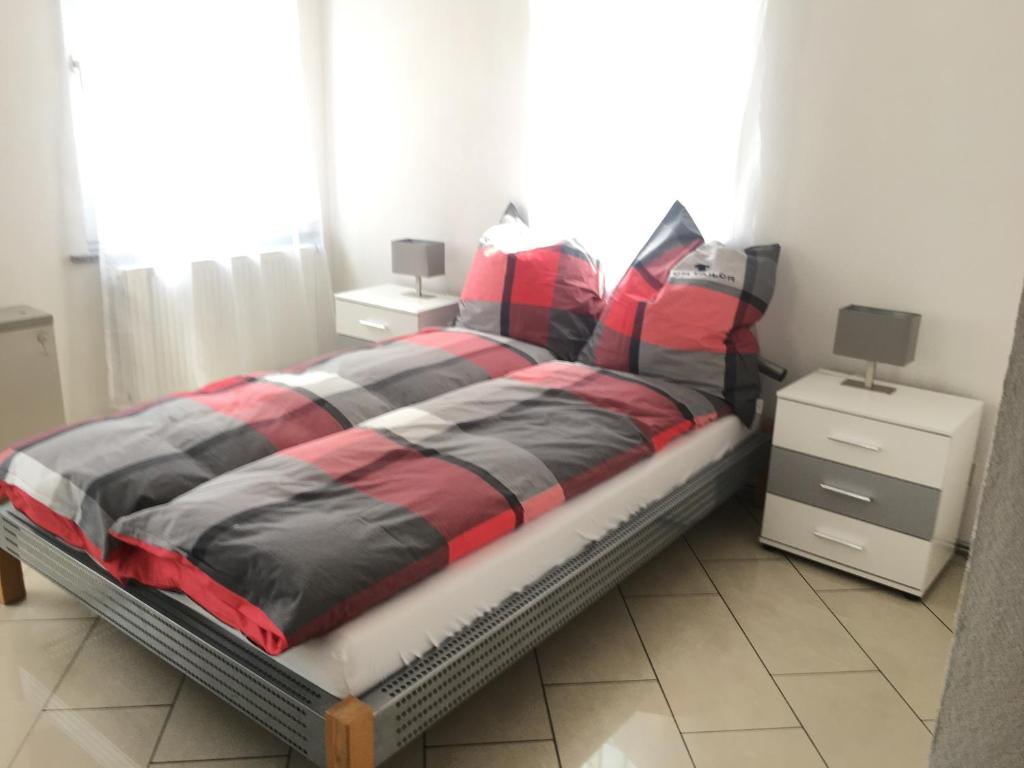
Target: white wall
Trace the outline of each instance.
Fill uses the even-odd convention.
[[[29,304],[53,314],[67,417],[75,420],[105,412],[107,400],[98,275],[95,265],[77,266],[68,262],[62,214],[64,184],[62,178],[66,157],[63,136],[65,76],[57,0],[5,0],[0,3],[0,129],[0,305]],[[17,406],[6,402],[2,408]]]
[[[330,247],[337,290],[392,280],[390,269],[390,240],[405,237],[436,239],[446,242],[447,276],[426,282],[432,288],[459,291],[481,232],[498,218],[510,198],[521,197],[524,171],[523,153],[528,0],[334,0],[331,4],[331,61],[328,77],[333,108],[331,122],[335,192]]]
[[[739,226],[760,241],[777,240],[785,246],[777,296],[761,330],[765,353],[790,367],[793,379],[821,365],[856,371],[859,363],[831,355],[836,310],[852,302],[917,311],[924,315],[916,362],[903,369],[881,367],[882,377],[984,399],[986,413],[962,537],[969,538],[1001,388],[1024,270],[1014,223],[1023,207],[1024,103],[1017,95],[1024,54],[1015,37],[1024,24],[1024,5],[993,0],[903,0],[768,0],[765,45],[767,79],[759,113],[762,179],[750,221]],[[510,197],[518,196],[524,184],[525,77],[529,21],[528,0],[416,2],[412,0],[332,0],[329,71],[334,159],[333,251],[335,285],[341,288],[389,280],[388,243],[397,236],[445,239],[449,255],[448,289],[458,291],[477,237]]]
[[[1024,28],[1024,4],[987,0],[770,0],[767,32],[769,79],[761,118],[764,172],[753,229],[759,239],[776,239],[785,246],[775,300],[760,330],[765,353],[790,367],[794,378],[820,365],[858,371],[858,362],[831,355],[837,308],[852,302],[920,312],[923,316],[916,361],[905,368],[880,367],[879,376],[983,399],[986,405],[976,471],[961,536],[969,539],[1007,363],[1024,272],[1019,223],[1024,206],[1023,101],[1020,96],[1024,56],[1018,33]]]

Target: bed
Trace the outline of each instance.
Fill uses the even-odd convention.
[[[329,634],[272,658],[179,596],[136,585],[122,587],[85,555],[36,527],[8,504],[0,508],[5,603],[18,599],[17,561],[24,562],[80,598],[106,620],[249,716],[319,766],[365,768],[385,760],[569,620],[761,472],[767,460],[768,437],[744,429],[733,416],[681,437],[664,451],[565,504],[551,514],[471,556]],[[481,594],[473,594],[399,644],[380,642],[412,602],[422,610],[438,600],[449,600],[469,578],[481,584]],[[480,567],[501,572],[501,555],[514,559],[517,549],[534,548],[541,537],[552,549],[528,568],[499,580],[476,577]],[[371,656],[366,656],[367,642],[378,643]]]
[[[244,463],[111,521],[101,518],[89,549],[45,514],[26,517],[10,504],[0,505],[0,583],[4,603],[25,598],[19,563],[24,562],[83,600],[102,617],[324,768],[369,768],[386,760],[767,469],[769,436],[750,428],[757,391],[757,345],[751,330],[771,299],[778,246],[732,251],[704,241],[678,201],[638,256],[602,315],[597,266],[575,247],[501,248],[502,237],[484,238],[475,260],[465,319],[493,324],[475,330],[512,335],[552,347],[552,338],[568,331],[575,363],[532,359],[508,371],[487,370],[480,383],[450,387],[450,391]],[[372,517],[361,505],[365,496],[432,523],[440,545],[392,536],[395,517]],[[372,531],[371,548],[393,537],[409,559],[367,556],[359,536]],[[530,265],[570,292],[549,290],[539,307]],[[423,470],[433,460],[462,479],[449,490]],[[567,298],[584,322],[565,323]],[[767,363],[760,371],[780,381],[786,372]],[[268,531],[285,545],[252,544]],[[357,524],[337,536],[337,520],[352,517]],[[371,574],[338,573],[369,561]],[[522,235],[525,222],[503,220],[504,227]],[[294,591],[296,573],[314,595]],[[695,331],[692,338],[677,338],[681,326]]]

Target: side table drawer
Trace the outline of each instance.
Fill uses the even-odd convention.
[[[779,398],[773,440],[777,446],[935,488],[942,488],[951,441],[945,436],[791,401]]]
[[[930,539],[934,531],[940,496],[940,490],[777,447],[772,451],[768,488],[771,493],[923,539]]]
[[[761,538],[807,552],[907,586],[916,590],[922,589],[931,550],[930,542],[772,494],[767,494]]]
[[[335,303],[336,313],[336,331],[340,334],[368,341],[382,341],[396,336],[413,333],[419,331],[419,319],[417,315],[338,299]]]

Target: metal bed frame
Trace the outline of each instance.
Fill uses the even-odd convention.
[[[390,757],[563,625],[767,468],[769,437],[753,432],[729,453],[598,540],[438,646],[358,698],[338,699],[158,590],[116,582],[85,555],[62,544],[27,521],[8,504],[0,505],[0,603],[13,603],[25,597],[20,564],[24,562],[76,596],[108,622],[248,716],[315,763],[326,768],[370,768]]]

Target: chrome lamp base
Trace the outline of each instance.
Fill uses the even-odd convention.
[[[416,286],[415,290],[407,292],[405,295],[410,296],[414,296],[418,298],[433,298],[433,294],[423,292],[422,276],[415,276]]]
[[[895,387],[888,386],[875,383],[877,361],[867,361],[867,363],[864,380],[854,379],[845,379],[841,385],[864,389],[885,394],[892,394],[896,391]]]

